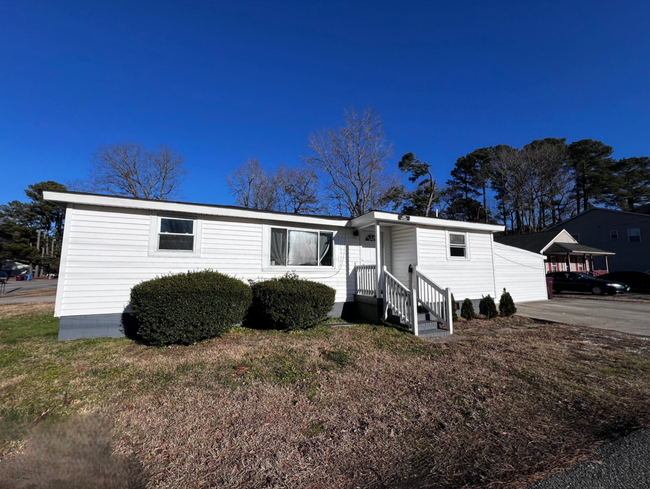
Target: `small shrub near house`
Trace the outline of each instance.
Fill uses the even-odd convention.
[[[510,294],[504,287],[499,303],[499,311],[502,316],[510,316],[514,315],[517,311],[515,304]]]
[[[499,313],[498,312],[496,305],[493,298],[488,294],[487,296],[482,298],[479,304],[479,310],[480,314],[485,315],[487,319],[491,319],[497,317]]]
[[[458,317],[456,310],[457,310],[457,304],[456,302],[453,294],[451,294],[451,300],[452,316],[452,320],[455,321],[459,318]]]
[[[320,283],[300,279],[294,275],[255,283],[252,287],[253,299],[253,305],[246,324],[252,327],[285,330],[289,331],[309,329],[321,323],[334,306],[335,296],[335,289]]]
[[[135,337],[147,344],[159,346],[174,344],[190,344],[207,339],[218,337],[231,329],[233,325],[241,323],[251,303],[252,294],[250,286],[237,279],[214,271],[206,270],[161,277],[138,284],[131,290],[131,306],[134,312],[122,322],[127,334],[127,327],[133,331],[126,336]]]
[[[473,307],[472,301],[468,298],[466,298],[463,303],[461,309],[461,317],[465,318],[467,320],[471,320],[477,317]]]

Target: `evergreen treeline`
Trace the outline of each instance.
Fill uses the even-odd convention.
[[[633,211],[642,205],[650,202],[650,157],[634,157],[617,160],[612,158],[613,148],[599,141],[587,139],[567,144],[566,139],[547,138],[533,141],[520,149],[505,145],[478,149],[458,159],[441,197],[447,205],[445,211],[447,218],[478,222],[502,222],[514,233],[534,232],[556,224],[597,204],[626,211]],[[494,193],[496,208],[490,209],[488,198],[490,191]]]

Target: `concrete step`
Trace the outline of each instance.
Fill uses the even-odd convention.
[[[419,331],[419,337],[425,338],[436,337],[443,337],[449,335],[449,331],[447,330],[442,329],[438,329],[436,330],[429,330]]]

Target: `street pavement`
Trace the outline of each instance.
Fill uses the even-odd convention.
[[[599,448],[594,459],[578,464],[573,468],[528,486],[527,489],[623,489],[650,488],[650,429],[643,429]]]
[[[573,299],[556,297],[552,300],[521,303],[517,303],[517,315],[538,319],[623,332],[637,335],[650,336],[650,302],[627,302],[611,300],[586,299]]]

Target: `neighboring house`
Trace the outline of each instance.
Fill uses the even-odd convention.
[[[189,270],[211,269],[246,280],[268,279],[295,272],[302,278],[324,283],[336,289],[336,303],[331,315],[344,317],[356,314],[370,320],[399,319],[417,334],[429,336],[447,334],[452,332],[450,293],[460,302],[466,297],[476,301],[489,294],[498,299],[505,287],[517,302],[546,299],[544,256],[494,242],[493,233],[503,230],[503,226],[410,216],[374,211],[357,218],[314,216],[252,210],[238,207],[158,201],[68,192],[44,191],[44,199],[66,205],[66,218],[54,316],[60,318],[60,339],[122,335],[120,331],[121,314],[128,309],[131,288],[138,283],[165,274],[185,272]]]
[[[581,244],[567,231],[563,229],[558,231],[557,229],[543,232],[525,234],[503,235],[495,235],[494,240],[500,243],[545,255],[545,267],[547,272],[568,271],[576,271],[588,273],[596,276],[608,272],[608,257],[613,256],[614,252],[606,251]],[[604,260],[604,267],[599,269],[595,263],[598,258]]]
[[[609,259],[609,271],[645,271],[650,269],[650,214],[614,210],[599,208],[592,208],[554,227],[553,230],[565,229],[581,244],[610,251],[616,254]],[[596,261],[597,267],[604,268],[604,260],[601,258]]]

